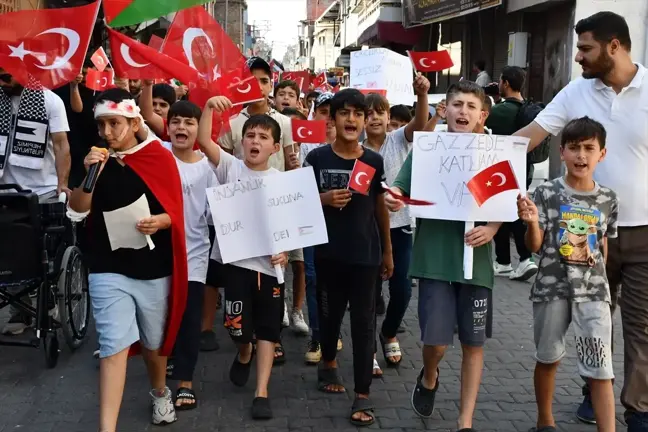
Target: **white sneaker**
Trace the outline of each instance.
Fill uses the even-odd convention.
[[[494,274],[497,276],[508,276],[513,270],[511,264],[506,265],[502,265],[496,262],[494,262]]]
[[[309,328],[307,324],[304,319],[302,311],[298,309],[293,309],[291,314],[292,326],[294,332],[300,334],[305,335],[309,335]]]
[[[284,311],[282,323],[282,328],[286,328],[290,326],[288,311],[286,303],[284,301]]]
[[[165,425],[173,423],[177,420],[177,417],[174,405],[172,401],[171,392],[169,388],[165,386],[164,395],[160,396],[156,395],[152,389],[150,393],[152,404],[152,423],[155,425]]]
[[[532,277],[537,273],[538,269],[537,265],[529,258],[519,263],[518,267],[511,273],[509,277],[511,280],[522,281],[526,281]]]

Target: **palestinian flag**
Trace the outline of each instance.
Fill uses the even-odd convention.
[[[120,27],[133,25],[158,18],[180,10],[207,3],[211,0],[103,0],[103,7],[108,24],[112,27]]]

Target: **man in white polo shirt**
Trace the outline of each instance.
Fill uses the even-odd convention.
[[[576,79],[563,88],[533,122],[514,135],[530,137],[529,151],[550,134],[557,135],[568,122],[576,118],[587,116],[603,124],[607,132],[607,158],[596,167],[595,180],[615,191],[620,201],[618,238],[608,240],[607,272],[612,296],[612,309],[616,306],[620,284],[622,291],[620,302],[624,337],[624,384],[621,397],[629,432],[648,432],[648,74],[643,66],[633,62],[630,55],[631,43],[628,26],[623,17],[611,12],[600,12],[578,22],[575,28],[578,38],[576,60],[583,68],[582,78]],[[587,395],[576,416],[583,421],[593,422],[591,403]]]

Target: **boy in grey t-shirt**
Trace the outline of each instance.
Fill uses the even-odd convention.
[[[537,432],[556,431],[551,407],[552,403],[555,375],[559,362],[565,354],[565,338],[570,322],[574,324],[579,374],[589,380],[598,431],[613,431],[615,427],[614,397],[612,384],[613,374],[611,351],[612,325],[610,306],[610,291],[605,269],[607,250],[607,238],[614,238],[617,234],[618,201],[615,192],[593,181],[594,168],[605,156],[605,130],[600,123],[586,117],[571,121],[563,130],[560,151],[567,170],[565,177],[546,182],[537,188],[532,200],[526,197],[518,197],[519,216],[528,225],[525,240],[530,251],[540,254],[539,270],[529,298],[533,301],[534,329],[536,352],[535,382],[538,411]]]

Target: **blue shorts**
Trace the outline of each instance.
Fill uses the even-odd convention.
[[[140,280],[129,278],[121,274],[109,273],[91,273],[89,277],[89,290],[100,350],[100,358],[112,356],[130,347],[133,343],[140,341],[143,347],[149,350],[159,349],[163,343],[167,318],[168,301],[171,279],[170,277],[152,280]]]

